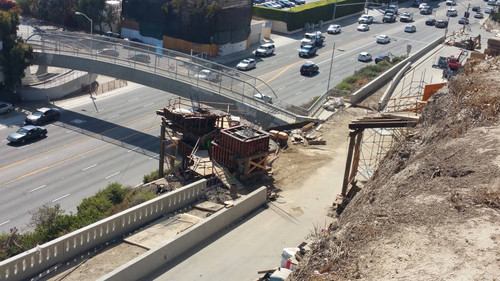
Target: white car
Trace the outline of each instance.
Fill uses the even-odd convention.
[[[405,32],[411,33],[416,32],[416,26],[414,25],[406,25],[404,29]]]
[[[273,103],[272,99],[273,98],[267,95],[264,95],[260,93],[256,93],[255,95],[254,93],[254,98],[259,99],[267,103],[268,103],[272,104]]]
[[[220,80],[220,76],[219,74],[215,72],[210,70],[204,69],[205,70],[201,70],[197,75],[196,73],[195,78],[201,79],[209,81],[218,81]]]
[[[253,68],[256,67],[256,61],[254,59],[250,58],[246,59],[245,59],[239,63],[236,67],[239,70],[248,70]]]
[[[446,16],[450,17],[454,17],[458,15],[458,13],[456,9],[448,9],[446,13]]]
[[[447,0],[446,3],[447,6],[455,6],[456,5],[456,1],[454,0]]]
[[[13,108],[12,104],[5,102],[1,102],[0,100],[0,114],[7,113],[11,112],[13,109]]]
[[[337,34],[341,32],[341,26],[339,25],[333,25],[333,24],[328,27],[327,32],[329,34]]]
[[[419,9],[421,9],[429,4],[425,3],[422,3],[419,5]]]
[[[373,16],[367,15],[366,14],[362,15],[358,20],[358,23],[363,24],[368,24],[372,23],[374,19]]]
[[[367,24],[360,24],[357,28],[358,31],[368,31],[369,29],[369,25]]]
[[[366,52],[363,52],[358,55],[358,61],[367,62],[372,60],[372,55],[370,53]]]
[[[376,39],[377,44],[378,43],[385,44],[390,43],[390,39],[389,36],[385,35],[378,35]]]
[[[474,16],[474,18],[480,19],[484,18],[484,17],[483,13],[479,12],[477,12]]]

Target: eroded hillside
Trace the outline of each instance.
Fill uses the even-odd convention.
[[[498,280],[500,273],[500,130],[499,122],[500,104],[500,58],[494,58],[487,61],[471,63],[466,66],[462,74],[454,78],[427,103],[414,134],[391,151],[385,158],[372,178],[348,205],[336,223],[330,225],[329,230],[316,234],[312,249],[301,261],[290,279],[299,280]],[[318,274],[319,270],[329,268],[324,274]]]

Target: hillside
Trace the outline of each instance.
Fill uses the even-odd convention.
[[[387,154],[372,178],[355,197],[336,221],[326,230],[315,233],[311,250],[301,261],[291,276],[292,280],[498,280],[500,273],[500,130],[499,122],[500,104],[500,58],[494,58],[487,61],[472,63],[466,66],[462,74],[452,79],[448,85],[435,94],[427,104],[414,133]],[[318,274],[323,268],[327,272]]]

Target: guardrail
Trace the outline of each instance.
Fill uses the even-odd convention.
[[[364,98],[367,94],[371,93],[379,88],[393,77],[406,65],[415,61],[431,49],[442,43],[445,39],[442,37],[440,37],[418,51],[414,54],[402,61],[373,80],[354,93],[350,95],[350,100],[353,104]],[[314,116],[326,101],[331,92],[327,91],[319,97],[309,109],[307,113],[308,116]]]
[[[174,191],[158,197],[107,218],[32,249],[4,261],[0,262],[0,280],[27,280],[35,276],[57,264],[64,262],[75,256],[92,249],[110,240],[127,235],[142,226],[158,218],[167,213],[172,212],[196,201],[204,193],[206,186],[206,180],[203,179]]]
[[[140,280],[149,274],[162,267],[186,251],[192,248],[249,213],[260,206],[266,203],[267,192],[267,188],[264,186],[245,196],[244,200],[237,200],[234,206],[228,209],[221,210],[196,224],[192,227],[184,232],[141,255],[111,272],[97,280],[115,280],[119,281],[126,280]]]
[[[444,42],[445,37],[440,37],[430,43],[399,63],[376,78],[351,95],[350,98],[351,103],[354,104],[363,99],[367,95],[373,92],[379,88],[393,77],[404,67],[409,63],[411,63],[419,59],[423,55],[443,42]]]
[[[102,36],[78,36],[62,34],[41,33],[31,37],[26,41],[33,46],[35,52],[41,52],[47,54],[56,54],[106,62],[162,76],[208,90],[212,92],[250,106],[264,113],[273,112],[276,118],[292,123],[302,116],[307,116],[308,110],[279,99],[272,89],[265,82],[260,79],[216,63],[170,50],[139,43],[112,38],[104,40]],[[273,104],[267,103],[255,98],[257,94],[273,97]],[[205,76],[207,69],[212,73]]]

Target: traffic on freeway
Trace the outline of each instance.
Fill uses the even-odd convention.
[[[25,116],[12,126],[0,126],[1,151],[0,166],[0,186],[2,193],[0,204],[0,231],[7,231],[14,226],[23,229],[30,218],[30,213],[45,204],[60,203],[64,210],[74,211],[81,199],[88,197],[112,182],[133,186],[141,183],[143,175],[158,168],[158,134],[160,121],[155,114],[155,110],[165,104],[173,94],[141,86],[122,90],[106,98],[100,98],[78,106],[61,106],[58,117],[41,122],[47,133],[18,144],[9,144],[8,136],[15,133],[24,125]],[[227,65],[235,68],[244,59],[252,59],[240,67],[246,73],[259,77],[273,88],[279,98],[298,105],[303,104],[325,93],[329,79],[332,88],[356,70],[368,64],[374,64],[377,58],[386,59],[391,54],[395,56],[406,55],[410,45],[410,54],[446,33],[464,27],[457,22],[466,10],[469,3],[484,10],[486,3],[477,1],[459,1],[452,8],[457,10],[458,16],[447,18],[446,13],[450,7],[443,2],[428,2],[433,8],[431,15],[421,15],[418,7],[409,7],[410,3],[399,5],[397,20],[392,23],[383,23],[384,10],[369,10],[368,15],[374,17],[367,31],[358,31],[360,14],[334,22],[341,26],[339,31],[327,33],[328,25],[323,26],[321,30],[324,41],[315,52],[299,57],[303,33],[288,36],[274,42],[272,50],[265,57],[246,54],[240,59],[228,62]],[[448,22],[448,29],[426,24],[429,18]],[[400,22],[400,15],[406,12],[412,13],[412,21]],[[468,29],[478,27],[478,20],[470,16]],[[377,42],[378,35],[386,35],[390,40],[382,44]],[[370,59],[359,60],[361,52],[370,54]],[[415,32],[404,32],[408,24],[415,26]],[[301,76],[301,68],[305,65],[313,66],[305,70]],[[328,77],[332,65],[332,76]],[[334,50],[333,64],[331,59]]]

